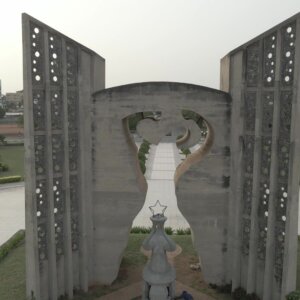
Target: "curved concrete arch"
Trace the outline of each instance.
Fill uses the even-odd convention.
[[[183,119],[182,110],[191,110],[204,117],[213,135],[208,136],[205,147],[179,167],[176,174],[176,193],[178,201],[178,206],[192,227],[194,243],[195,247],[202,259],[202,266],[205,279],[209,282],[221,284],[225,279],[225,265],[228,191],[229,157],[230,98],[227,93],[201,86],[183,83],[167,82],[146,82],[120,86],[99,91],[93,95],[93,176],[94,250],[95,260],[94,279],[99,282],[110,283],[116,278],[124,249],[127,243],[128,235],[133,220],[143,205],[147,190],[147,183],[139,168],[136,149],[128,130],[127,117],[137,112],[150,111],[158,111],[162,113],[160,121],[147,120],[146,126],[139,125],[144,137],[150,141],[156,143],[172,129],[177,126],[192,126],[190,121]],[[205,154],[205,160],[198,157]]]

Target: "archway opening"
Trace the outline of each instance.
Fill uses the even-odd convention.
[[[178,258],[175,263],[179,280],[187,284],[196,280],[198,286],[203,285],[204,289],[208,287],[204,281],[201,272],[201,259],[193,245],[192,229],[178,207],[175,186],[180,177],[188,170],[190,166],[202,159],[209,150],[213,142],[213,132],[211,127],[207,121],[201,116],[193,111],[183,110],[182,113],[183,120],[192,121],[197,125],[198,132],[195,138],[195,128],[187,128],[181,125],[174,127],[164,135],[157,145],[151,143],[144,138],[137,129],[139,122],[146,119],[159,122],[162,116],[160,111],[152,112],[139,112],[128,117],[128,126],[133,140],[137,147],[137,155],[140,162],[140,168],[147,181],[148,189],[145,201],[143,207],[137,215],[133,222],[131,233],[142,234],[149,233],[151,229],[150,212],[148,207],[152,205],[158,200],[164,205],[168,206],[165,214],[168,219],[166,222],[166,232],[173,235],[171,237],[183,247],[184,255]]]

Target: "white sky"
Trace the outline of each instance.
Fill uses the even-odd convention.
[[[106,87],[136,82],[151,81],[174,81],[198,84],[215,88],[219,88],[219,59],[238,46],[266,30],[300,11],[300,0],[83,0],[0,0],[0,78],[2,82],[2,92],[12,92],[22,89],[22,58],[21,13],[25,12],[72,38],[95,51],[106,59]]]

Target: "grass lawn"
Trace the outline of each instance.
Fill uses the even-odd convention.
[[[127,246],[121,265],[118,277],[112,285],[113,286],[99,286],[91,287],[88,294],[79,294],[75,295],[74,300],[94,300],[103,295],[131,284],[142,280],[142,271],[147,259],[140,251],[141,244],[147,235],[143,234],[130,234],[128,246]],[[0,264],[0,300],[25,300],[25,254],[24,243],[21,243],[17,248],[12,250],[9,254]],[[177,273],[181,273],[178,268],[182,269],[182,275],[178,274],[178,281],[184,281],[184,276],[189,272],[189,281],[193,273],[200,278],[200,272],[192,271],[189,268],[188,261],[194,262],[196,258],[196,254],[192,246],[191,236],[186,235],[182,236],[173,235],[172,237],[176,243],[182,247],[183,251],[175,262]],[[220,300],[231,299],[231,297],[226,295],[216,294],[214,290],[208,288],[208,286],[203,287],[199,285],[198,289],[206,293],[213,295],[215,298]],[[195,283],[196,279],[195,279],[191,283]],[[183,267],[183,263],[188,265],[184,266]]]
[[[18,175],[22,176],[23,179],[24,177],[24,147],[23,145],[20,145],[16,146],[0,146],[0,161],[8,165],[9,166],[9,170],[4,172],[0,172],[0,177],[2,177]]]
[[[297,263],[297,283],[296,281],[297,290],[300,290],[300,236],[298,236],[298,253],[297,258],[298,256]]]
[[[89,294],[83,294],[79,293],[75,295],[74,300],[94,300],[110,292],[142,280],[141,273],[146,262],[146,258],[140,251],[141,242],[146,238],[146,234],[131,234],[129,238],[129,242],[122,261],[118,277],[112,286],[98,286],[90,287]],[[25,252],[24,241],[17,248],[13,249],[5,259],[0,262],[0,300],[25,300]],[[231,296],[224,294],[218,294],[202,281],[201,272],[189,270],[189,263],[194,263],[197,257],[194,249],[192,245],[191,236],[172,235],[173,240],[182,247],[182,253],[176,258],[175,263],[177,274],[177,279],[184,284],[188,285],[202,292],[210,295],[219,300],[232,300]],[[300,259],[298,259],[297,280],[297,289],[300,289]],[[298,258],[300,254],[300,239],[298,245]]]
[[[0,300],[25,300],[25,251],[24,242],[16,248],[12,250],[9,254],[0,264]]]

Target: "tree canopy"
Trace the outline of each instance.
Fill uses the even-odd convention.
[[[0,107],[0,118],[4,118],[5,114],[6,114],[6,110],[4,108]]]

